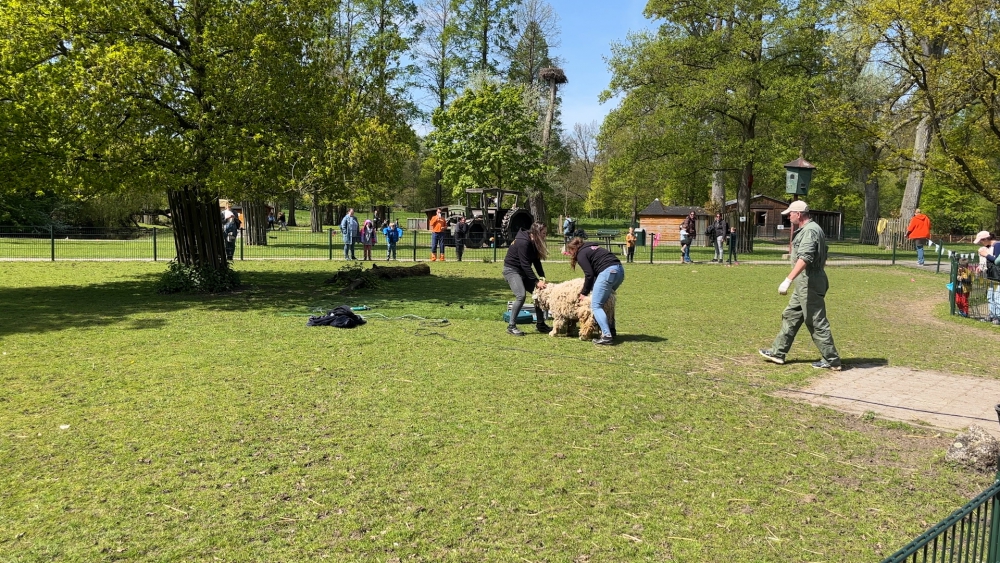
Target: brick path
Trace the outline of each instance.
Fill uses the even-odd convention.
[[[871,411],[883,418],[927,425],[955,432],[963,431],[971,424],[977,424],[1000,439],[1000,426],[994,407],[1000,400],[1000,381],[938,372],[886,366],[846,366],[843,372],[832,372],[797,390],[779,391],[776,395],[859,415]]]

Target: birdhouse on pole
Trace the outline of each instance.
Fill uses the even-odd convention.
[[[783,165],[786,170],[786,193],[796,196],[806,196],[808,193],[809,185],[814,171],[816,167],[800,156],[798,159]]]

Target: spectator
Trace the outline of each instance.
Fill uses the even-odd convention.
[[[598,345],[611,345],[617,333],[614,325],[610,323],[602,307],[624,280],[624,269],[619,259],[612,253],[597,245],[586,245],[582,239],[575,238],[567,244],[567,250],[570,255],[570,265],[573,270],[579,264],[585,275],[585,282],[580,294],[580,300],[593,291],[591,302],[591,311],[602,332],[601,336],[591,341]]]
[[[563,225],[564,243],[568,242],[574,235],[576,228],[576,221],[568,215],[564,220]]]
[[[1000,281],[994,273],[997,266],[996,261],[1000,254],[1000,243],[993,234],[987,231],[979,231],[973,242],[981,246],[978,251],[980,257],[981,271],[985,272],[987,278],[990,282],[987,291],[987,296],[989,315],[987,320],[991,321],[995,324],[1000,325],[1000,285],[997,285]]]
[[[372,261],[372,248],[377,242],[377,232],[371,220],[366,219],[363,227],[360,233],[360,240],[363,246],[363,260],[368,261]]]
[[[278,230],[288,231],[285,215],[283,211],[279,211],[277,218]]]
[[[731,265],[735,263],[738,265],[737,253],[738,241],[738,235],[736,227],[731,227],[730,230],[728,239],[729,249],[728,264]]]
[[[430,261],[445,261],[445,231],[447,223],[443,215],[443,210],[438,208],[434,217],[431,218],[428,226],[431,232],[431,254]],[[437,254],[437,247],[440,247],[440,255]]]
[[[225,251],[227,260],[233,261],[235,252],[235,243],[239,230],[239,221],[236,215],[232,211],[228,205],[222,213],[223,223],[222,227],[223,231]]]
[[[515,296],[507,332],[515,336],[524,336],[523,332],[516,327],[516,320],[525,301],[527,288],[544,288],[546,284],[541,261],[547,258],[546,236],[548,231],[544,224],[534,223],[528,231],[520,230],[510,244],[505,257],[502,274]],[[536,326],[537,332],[548,333],[552,329],[545,324],[545,312],[535,307]]]
[[[627,263],[632,263],[634,260],[634,256],[636,245],[637,238],[634,231],[634,227],[629,227],[629,231],[626,235],[625,239],[626,259]]]
[[[791,272],[779,286],[778,291],[780,295],[786,295],[791,284],[795,284],[791,298],[782,315],[782,326],[770,349],[762,349],[758,352],[768,360],[777,364],[784,364],[786,356],[800,327],[804,322],[821,354],[821,360],[812,364],[813,368],[840,371],[841,359],[835,347],[825,309],[825,298],[829,285],[824,269],[828,250],[824,232],[810,217],[808,205],[804,201],[796,200],[781,215],[787,215],[796,229],[793,237],[791,259],[793,266]]]
[[[917,252],[917,265],[924,265],[924,247],[930,238],[931,226],[931,220],[917,208],[914,215],[908,224],[907,235],[908,239],[914,241]]]
[[[960,316],[969,317],[969,305],[968,298],[971,288],[971,282],[972,274],[969,265],[968,259],[963,257],[959,259],[956,280],[954,288],[955,298],[955,303],[959,311]]]
[[[692,263],[690,256],[690,247],[697,232],[696,213],[692,210],[680,225],[681,233],[682,261],[685,263]]]
[[[403,230],[395,221],[387,225],[382,231],[385,236],[387,247],[387,261],[391,259],[395,260],[397,259],[396,252],[397,244],[403,234]]]
[[[462,216],[454,226],[454,235],[456,256],[458,261],[461,262],[463,257],[466,238],[469,231],[469,226],[464,216]]]
[[[268,213],[267,220],[267,230],[272,230],[274,227],[275,221],[275,217],[273,211],[272,211]]]
[[[716,213],[714,222],[708,229],[708,235],[713,242],[715,247],[714,257],[712,262],[723,263],[723,253],[724,242],[729,232],[729,224],[723,217],[721,213]]]
[[[359,238],[359,225],[357,220],[354,216],[354,209],[350,208],[340,223],[340,228],[344,243],[344,256],[345,260],[356,260],[355,253],[355,245]]]

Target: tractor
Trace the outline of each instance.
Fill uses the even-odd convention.
[[[453,226],[464,215],[470,227],[466,240],[466,247],[474,249],[493,245],[500,247],[509,245],[520,230],[529,230],[534,220],[530,212],[519,206],[523,192],[496,188],[474,188],[465,190],[466,200],[465,205],[441,206],[446,214],[449,226]],[[436,212],[436,208],[424,210],[429,220]],[[446,235],[445,245],[454,246],[454,238]]]

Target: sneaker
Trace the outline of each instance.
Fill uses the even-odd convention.
[[[526,334],[520,330],[515,326],[510,324],[507,328],[507,332],[512,335],[517,336],[523,336]]]
[[[601,337],[593,339],[592,342],[596,345],[613,345],[613,337],[606,335],[602,335]]]
[[[834,371],[841,371],[842,367],[840,363],[832,364],[823,358],[822,360],[812,363],[812,367],[818,369],[828,369]]]
[[[552,331],[551,327],[547,326],[547,325],[543,323],[541,324],[537,324],[536,326],[536,330],[540,333],[548,333]]]
[[[779,365],[783,365],[785,362],[784,358],[776,355],[772,353],[770,349],[760,349],[759,354],[768,360]]]

